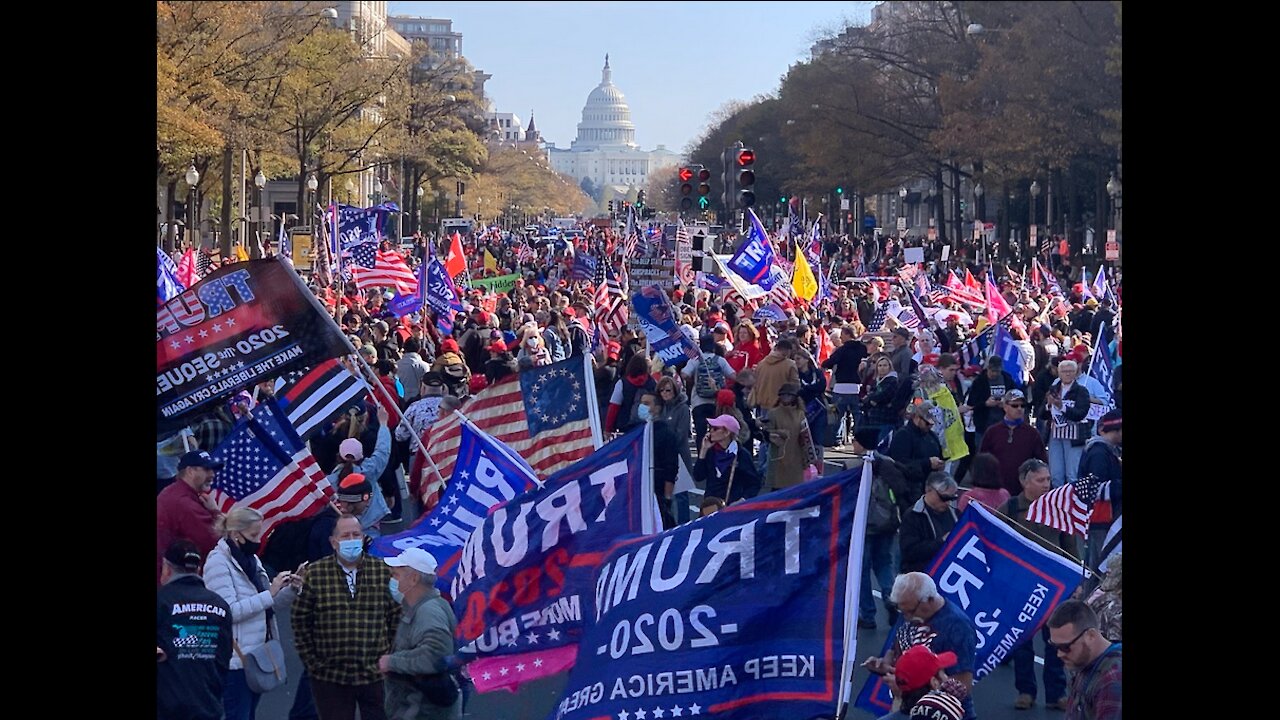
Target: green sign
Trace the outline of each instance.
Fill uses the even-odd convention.
[[[496,277],[481,279],[474,279],[464,284],[474,288],[481,288],[494,293],[509,293],[514,286],[516,280],[523,276],[519,273],[505,275]]]

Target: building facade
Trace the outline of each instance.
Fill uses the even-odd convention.
[[[548,147],[548,158],[553,170],[580,180],[588,177],[595,186],[605,188],[606,196],[627,194],[632,187],[643,188],[651,174],[660,168],[674,166],[679,162],[679,156],[660,145],[651,151],[641,150],[635,140],[635,128],[625,96],[612,82],[612,71],[606,54],[600,84],[590,92],[583,109],[581,122],[577,125],[577,136],[568,149]]]

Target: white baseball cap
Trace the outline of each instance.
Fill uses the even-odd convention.
[[[423,549],[414,547],[404,550],[398,556],[389,558],[385,561],[388,566],[395,567],[408,567],[426,574],[436,574],[437,564],[435,558]]]

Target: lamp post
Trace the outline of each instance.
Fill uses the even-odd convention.
[[[381,204],[383,187],[381,180],[375,176],[374,183],[372,187],[373,193],[371,197],[373,206]]]
[[[1033,180],[1028,191],[1030,195],[1029,212],[1028,239],[1028,248],[1029,254],[1033,255],[1037,252],[1033,244],[1036,240],[1036,207],[1038,195],[1040,194],[1040,187],[1037,181]]]
[[[930,216],[929,223],[929,227],[934,229],[937,225],[936,201],[937,195],[936,187],[931,184],[928,190]]]
[[[424,187],[420,186],[416,189],[417,205],[417,214],[415,226],[415,232],[422,232],[422,203],[425,192]]]
[[[262,237],[262,221],[263,217],[262,206],[262,192],[265,187],[267,179],[260,168],[254,178],[255,191],[254,212],[254,221],[255,227],[254,242],[248,247],[250,258],[256,259],[261,257]]]
[[[313,225],[313,220],[315,213],[315,194],[318,187],[318,181],[314,174],[310,174],[306,182],[307,194],[307,208],[303,211],[302,215],[306,220],[306,225]]]
[[[346,193],[346,199],[348,206],[351,203],[353,194],[355,190],[355,186],[351,178],[349,176],[344,184],[344,188]]]
[[[198,241],[193,234],[198,230],[198,212],[196,206],[196,187],[201,176],[192,163],[185,175],[185,179],[189,186],[190,198],[188,210],[188,221],[187,230],[189,234],[188,238],[192,243],[193,248],[198,245]]]
[[[981,201],[984,193],[984,187],[980,181],[973,186],[974,202],[974,238],[977,242],[977,258],[979,262],[983,261],[985,245],[985,241],[983,238],[984,214]]]
[[[908,192],[904,185],[900,189],[898,194],[900,199],[898,210],[898,219],[905,219],[906,215],[906,211],[905,204]],[[900,239],[905,232],[904,229],[897,234]],[[902,225],[906,223],[898,223]]]
[[[1115,231],[1117,246],[1119,245],[1121,237],[1121,210],[1120,203],[1122,196],[1122,184],[1113,171],[1105,187],[1112,202],[1112,227]]]

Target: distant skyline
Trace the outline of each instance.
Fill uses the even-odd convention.
[[[866,25],[876,2],[739,2],[735,3],[629,2],[572,3],[566,2],[392,2],[387,6],[390,15],[452,19],[454,31],[463,34],[463,54],[476,68],[492,75],[485,88],[497,111],[515,113],[527,126],[530,110],[544,139],[566,149],[575,138],[586,97],[600,82],[605,53],[609,54],[614,85],[625,94],[636,129],[636,142],[646,151],[660,144],[679,154],[709,125],[711,114],[730,101],[747,101],[758,95],[775,92],[792,63],[808,60],[810,48],[820,37],[838,32],[849,24]]]

